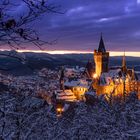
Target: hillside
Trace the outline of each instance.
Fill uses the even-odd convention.
[[[37,70],[39,70],[45,67],[51,69],[58,69],[59,67],[64,65],[69,66],[80,66],[85,67],[85,66],[88,61],[89,60],[93,60],[93,55],[91,54],[60,54],[55,54],[55,55],[43,53],[32,53],[28,52],[30,53],[24,53],[24,57],[26,58],[26,62],[24,63],[22,63],[17,59],[10,57],[1,56],[0,59],[0,68],[3,69],[4,69],[4,73],[12,74],[17,75],[28,75],[32,74]],[[127,62],[127,66],[131,68],[134,66],[136,71],[140,71],[140,57],[126,57]],[[110,66],[120,66],[122,61],[122,57],[110,57]],[[18,52],[18,56],[23,56],[23,54],[19,53]],[[6,51],[4,51],[6,52],[0,52],[6,54],[10,53]]]

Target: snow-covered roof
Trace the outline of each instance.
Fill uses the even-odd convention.
[[[61,90],[56,90],[55,93],[56,95],[61,96],[65,95],[70,96],[68,95],[73,95],[73,92],[70,90],[63,90],[65,91]]]
[[[118,78],[119,76],[120,71],[121,73],[121,69],[112,69],[114,70],[110,70],[107,72],[102,73],[100,79],[100,84],[104,84],[102,85],[107,84],[111,83],[110,82],[110,80],[112,80],[114,78]]]
[[[115,69],[113,70],[109,70],[108,72],[104,73],[102,73],[101,78],[102,76],[105,77],[112,77],[110,78],[117,77],[119,73],[120,71],[121,73],[121,69]]]
[[[65,71],[65,76],[67,77],[68,76],[79,75],[79,74],[84,72],[85,70],[85,68],[83,67],[79,67],[81,68],[78,67],[76,68],[66,68]]]
[[[75,101],[76,100],[76,96],[74,94],[71,90],[63,90],[65,91],[61,90],[57,90],[59,91],[55,91],[56,97],[57,100],[61,100],[70,101]]]
[[[79,80],[66,81],[64,84],[64,86],[71,87],[76,87],[89,88],[89,82],[85,80],[81,79],[77,79]]]

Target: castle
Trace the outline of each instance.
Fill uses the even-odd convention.
[[[74,74],[66,78],[65,79],[66,73],[66,69],[63,68],[62,72],[61,70],[60,85],[60,90],[62,91],[57,91],[56,93],[58,100],[70,100],[72,101],[76,99],[81,100],[85,97],[85,93],[87,93],[91,91],[91,93],[95,93],[97,96],[104,95],[107,100],[109,100],[111,96],[112,97],[124,99],[128,96],[133,92],[138,93],[139,99],[140,97],[140,83],[136,74],[133,67],[132,69],[127,68],[125,53],[122,59],[122,66],[113,67],[109,67],[109,52],[107,52],[104,43],[102,35],[101,36],[99,46],[97,50],[94,50],[93,59],[95,61],[89,61],[86,66],[84,73],[85,77],[83,77],[79,73],[79,76],[74,76]]]
[[[123,97],[129,95],[130,92],[135,92],[140,93],[139,85],[140,85],[138,78],[133,68],[132,69],[128,69],[126,63],[125,52],[122,61],[122,66],[118,67],[109,67],[109,52],[107,52],[105,47],[102,35],[101,36],[98,49],[94,51],[94,56],[95,68],[93,71],[92,69],[88,69],[87,72],[90,77],[93,78],[93,87],[96,91],[96,94],[99,95],[103,94],[107,96],[105,97],[110,97],[110,95],[114,96],[115,97]],[[94,71],[94,73],[91,73],[92,70],[92,72]]]
[[[57,114],[61,116],[62,112],[64,112],[65,104],[70,104],[74,102],[81,101],[79,100],[85,101],[88,103],[95,103],[99,101],[97,97],[102,97],[112,104],[112,102],[117,101],[126,101],[126,99],[135,99],[131,97],[136,97],[140,100],[140,82],[134,70],[134,68],[130,69],[127,67],[125,53],[122,59],[122,64],[121,66],[113,67],[109,67],[109,52],[107,52],[104,43],[102,35],[101,36],[98,49],[99,50],[94,50],[93,59],[95,61],[89,61],[86,66],[84,70],[84,72],[78,71],[73,72],[74,70],[75,69],[70,69],[70,71],[71,75],[67,76],[67,70],[63,67],[61,71],[60,81],[60,90],[58,90],[54,92],[54,96],[56,100],[56,108]]]

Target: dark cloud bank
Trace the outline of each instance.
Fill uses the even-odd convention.
[[[42,21],[33,24],[37,27],[40,33],[43,38],[49,40],[58,39],[58,44],[50,47],[50,49],[63,50],[74,50],[93,51],[98,45],[100,35],[101,31],[103,34],[105,43],[108,50],[117,51],[140,51],[140,46],[139,48],[140,40],[140,0],[101,0],[49,0],[57,5],[61,5],[61,9],[66,12],[63,14],[49,14],[42,17]],[[24,9],[24,5],[19,7],[20,10]]]

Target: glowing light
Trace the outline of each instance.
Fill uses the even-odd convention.
[[[63,110],[61,107],[57,107],[56,112],[57,110],[57,117],[61,117]]]
[[[73,51],[66,50],[43,50],[45,51],[39,50],[17,50],[17,52],[30,52],[39,53],[43,53],[56,54],[83,54],[92,53],[94,52],[86,51],[80,51],[72,50]]]
[[[96,79],[97,78],[97,74],[95,74],[97,73],[93,74],[93,78]]]
[[[62,112],[62,108],[57,108],[57,112]]]
[[[131,56],[136,57],[140,57],[140,52],[125,52],[125,56]],[[110,56],[123,56],[124,54],[124,52],[117,52],[111,51],[110,54]]]

